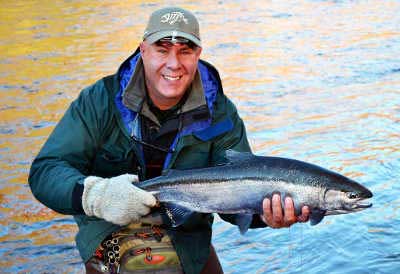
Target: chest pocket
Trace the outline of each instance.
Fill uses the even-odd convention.
[[[209,142],[200,142],[202,143],[192,144],[194,145],[183,147],[179,154],[183,157],[178,156],[174,164],[173,168],[178,169],[187,169],[200,168],[209,166],[210,159],[211,143]]]
[[[132,151],[126,150],[126,151],[121,148],[118,149],[116,145],[104,145],[97,153],[92,166],[92,175],[103,177],[111,177],[127,173],[137,174],[137,164],[136,157],[134,157]]]

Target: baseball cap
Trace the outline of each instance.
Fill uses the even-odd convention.
[[[162,39],[168,37],[172,37],[171,42],[178,42],[188,40],[201,47],[201,43],[199,29],[199,24],[196,18],[193,13],[184,9],[177,7],[166,7],[153,12],[150,17],[146,28],[143,36],[143,40],[147,40],[151,44]],[[185,38],[180,40],[179,38]]]

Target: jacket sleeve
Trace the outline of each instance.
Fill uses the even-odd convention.
[[[212,162],[214,165],[226,161],[225,156],[225,151],[230,149],[241,152],[252,152],[247,138],[245,126],[242,120],[239,116],[236,108],[230,100],[224,96],[225,104],[226,108],[225,112],[228,116],[232,123],[232,129],[214,143],[212,157]],[[259,215],[255,214],[251,223],[250,228],[255,228],[264,227],[267,225],[261,221]],[[218,214],[222,219],[235,225],[236,225],[236,214]]]
[[[107,115],[111,115],[106,110],[108,102],[104,87],[102,84],[97,83],[81,92],[80,96],[72,103],[47,140],[39,153],[32,163],[28,180],[33,194],[38,200],[48,207],[62,214],[83,214],[81,202],[81,194],[83,190],[82,180],[89,174],[91,162],[95,154],[100,141],[104,126],[103,122],[107,120]]]

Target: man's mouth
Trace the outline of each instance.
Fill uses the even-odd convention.
[[[176,81],[181,79],[182,77],[182,75],[178,76],[162,75],[164,79],[165,79],[169,81]]]

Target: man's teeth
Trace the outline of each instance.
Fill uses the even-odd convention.
[[[162,76],[167,80],[174,81],[178,80],[183,76],[178,76],[174,77],[165,75]]]

